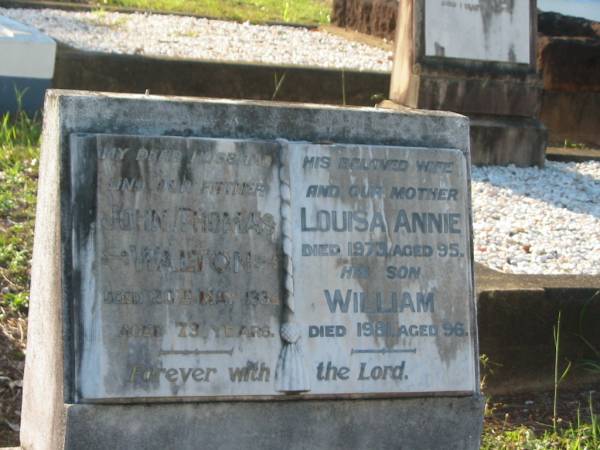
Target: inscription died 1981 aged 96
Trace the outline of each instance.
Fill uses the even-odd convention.
[[[98,135],[71,136],[72,189],[91,189],[94,205],[88,219],[74,224],[74,271],[79,281],[75,304],[75,379],[79,400],[178,398],[282,395],[293,390],[313,394],[468,392],[475,390],[475,372],[466,157],[456,150],[193,138]],[[85,165],[95,182],[82,179],[81,170]]]

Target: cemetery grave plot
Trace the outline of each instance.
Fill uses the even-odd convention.
[[[483,407],[477,376],[469,197],[468,130],[464,117],[433,111],[421,116],[406,112],[218,100],[200,100],[147,96],[88,95],[82,92],[55,91],[58,129],[44,133],[38,223],[34,258],[24,402],[21,437],[23,443],[55,438],[30,425],[41,412],[28,406],[42,392],[35,379],[42,371],[63,387],[66,397],[52,400],[53,412],[68,408],[65,445],[91,440],[96,431],[83,431],[90,423],[76,418],[91,411],[108,415],[93,422],[117,445],[122,438],[108,429],[116,424],[112,410],[130,414],[152,403],[152,412],[166,419],[179,410],[192,422],[173,424],[195,433],[185,435],[173,428],[161,437],[146,419],[139,426],[152,428],[131,436],[133,446],[157,445],[157,439],[182,439],[182,446],[194,436],[220,442],[245,441],[250,435],[210,436],[209,423],[201,419],[204,413],[221,414],[237,428],[248,423],[246,411],[280,409],[284,415],[316,407],[330,409],[327,420],[332,421],[341,405],[356,420],[371,421],[370,406],[402,410],[407,416],[422,413],[411,404],[430,404],[437,412],[465,404],[460,427],[452,426],[452,440],[468,439],[470,448],[477,444],[479,432],[465,431],[480,427],[479,412]],[[62,252],[46,255],[60,267],[57,272],[39,271],[48,247],[38,247],[60,216]],[[48,343],[55,335],[65,347],[54,372],[38,366],[57,357],[59,348],[49,349],[49,360],[36,359],[32,354]],[[64,329],[55,321],[41,338],[38,317],[45,316],[43,308],[64,306]],[[287,435],[290,422],[255,421],[251,426],[262,436]],[[408,430],[365,437],[388,448],[396,438],[425,447]],[[64,279],[65,291],[48,296],[46,276]],[[373,115],[376,134],[349,125]],[[111,109],[119,124],[94,113],[96,101]],[[70,102],[88,104],[85,114],[71,115]],[[196,129],[182,135],[176,128],[188,122]],[[324,132],[337,144],[314,143]],[[441,130],[431,141],[422,129]],[[250,118],[262,127],[245,128]],[[51,303],[37,301],[42,290]],[[413,202],[401,198],[419,191]],[[433,429],[426,442],[439,439]],[[66,202],[48,208],[60,197]],[[266,445],[280,448],[278,439]],[[150,122],[145,115],[161,114]],[[327,429],[342,426],[334,420]],[[302,124],[319,123],[318,129]],[[403,129],[402,140],[393,139]],[[58,183],[57,172],[67,183]]]
[[[547,399],[540,402],[546,405],[546,409],[544,410],[542,407],[542,411],[547,411],[546,412],[540,412],[539,408],[536,412],[539,416],[534,415],[527,420],[535,421],[537,417],[548,417],[547,410],[548,412],[548,403]],[[588,190],[593,195],[594,183],[594,176],[592,171],[591,182],[588,179],[584,185],[584,190]],[[334,334],[338,331],[335,329],[327,328],[326,326],[322,326],[317,330],[312,331],[315,333],[321,333],[324,335],[327,333],[332,333]],[[140,327],[134,329],[131,333],[135,333],[146,334],[151,332],[146,328]],[[526,244],[517,243],[521,246],[522,251],[528,254],[532,253],[526,249],[531,249],[529,244],[525,243]],[[542,270],[546,270],[546,266],[542,264],[542,266],[536,264],[534,268],[530,268],[526,270],[531,270],[539,272],[541,266],[541,269]],[[590,270],[586,264],[582,264],[577,266],[577,270],[581,270],[585,272]],[[572,271],[575,266],[570,265],[569,261],[567,260],[563,270]],[[573,411],[572,407],[574,403],[570,398],[567,403],[570,405],[568,411]],[[589,166],[584,165],[580,168],[575,170],[582,170],[584,171],[589,170]],[[407,268],[404,266],[397,266],[397,273],[403,273],[401,267]],[[577,178],[578,177],[573,177],[573,182],[581,181],[581,177]],[[570,229],[566,231],[577,234],[577,231],[574,229]],[[528,419],[524,417],[520,417],[517,415],[519,421],[523,420],[524,421]],[[525,400],[524,403],[526,406],[530,406],[529,400]],[[333,247],[328,246],[326,250],[322,250],[325,252],[329,251]],[[562,169],[558,169],[555,173],[559,173],[564,171]],[[517,403],[521,400],[517,399],[514,399],[514,403]],[[560,203],[554,206],[561,208]],[[513,400],[507,400],[507,403],[511,403]],[[316,251],[322,251],[318,247]],[[593,208],[593,200],[587,203],[592,203]],[[517,234],[524,232],[522,231],[518,231]],[[511,262],[509,259],[508,264],[511,265]],[[518,405],[514,408],[520,409]],[[571,169],[565,171],[568,173]],[[408,277],[408,268],[406,273]],[[255,329],[253,332],[258,333]],[[512,234],[512,230],[508,232]],[[563,239],[558,241],[565,241]],[[565,411],[565,418],[567,414]],[[556,167],[562,167],[561,165]],[[527,407],[522,409],[528,409]],[[591,228],[594,229],[593,225]],[[512,261],[515,261],[514,258]],[[585,201],[582,203],[586,203]],[[537,404],[537,398],[536,401]]]

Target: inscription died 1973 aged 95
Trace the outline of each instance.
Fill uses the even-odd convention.
[[[270,396],[294,392],[318,394],[469,392],[475,391],[470,234],[466,161],[459,150],[347,145],[321,145],[293,142],[90,134],[71,136],[71,181],[74,190],[88,191],[94,208],[74,200],[75,218],[73,232],[75,295],[75,379],[79,400]]]

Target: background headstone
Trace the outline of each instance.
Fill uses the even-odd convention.
[[[400,2],[396,31],[394,64],[390,89],[390,100],[415,108],[450,110],[468,115],[471,120],[471,146],[475,155],[474,164],[492,164],[543,165],[546,141],[546,129],[537,119],[540,109],[542,86],[536,70],[535,42],[537,33],[536,0],[519,1],[469,0],[404,0]]]
[[[524,1],[451,1],[425,0],[425,56],[435,56],[473,60],[511,63],[531,65],[530,2]]]
[[[45,91],[49,88],[52,82],[54,72],[56,49],[56,43],[50,37],[31,27],[0,15],[0,53],[2,57],[2,63],[0,67],[0,115],[9,112],[14,115],[20,108],[30,114],[37,112],[42,108]]]

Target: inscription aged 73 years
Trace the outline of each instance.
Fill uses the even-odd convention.
[[[93,208],[74,228],[74,269],[79,281],[75,303],[75,378],[79,400],[85,400],[276,396],[299,391],[306,395],[390,393],[412,395],[437,392],[469,393],[476,390],[468,177],[465,157],[459,150],[199,138],[75,134],[71,136],[71,184],[77,189],[92,190]],[[78,175],[84,165],[92,175],[93,182]]]

